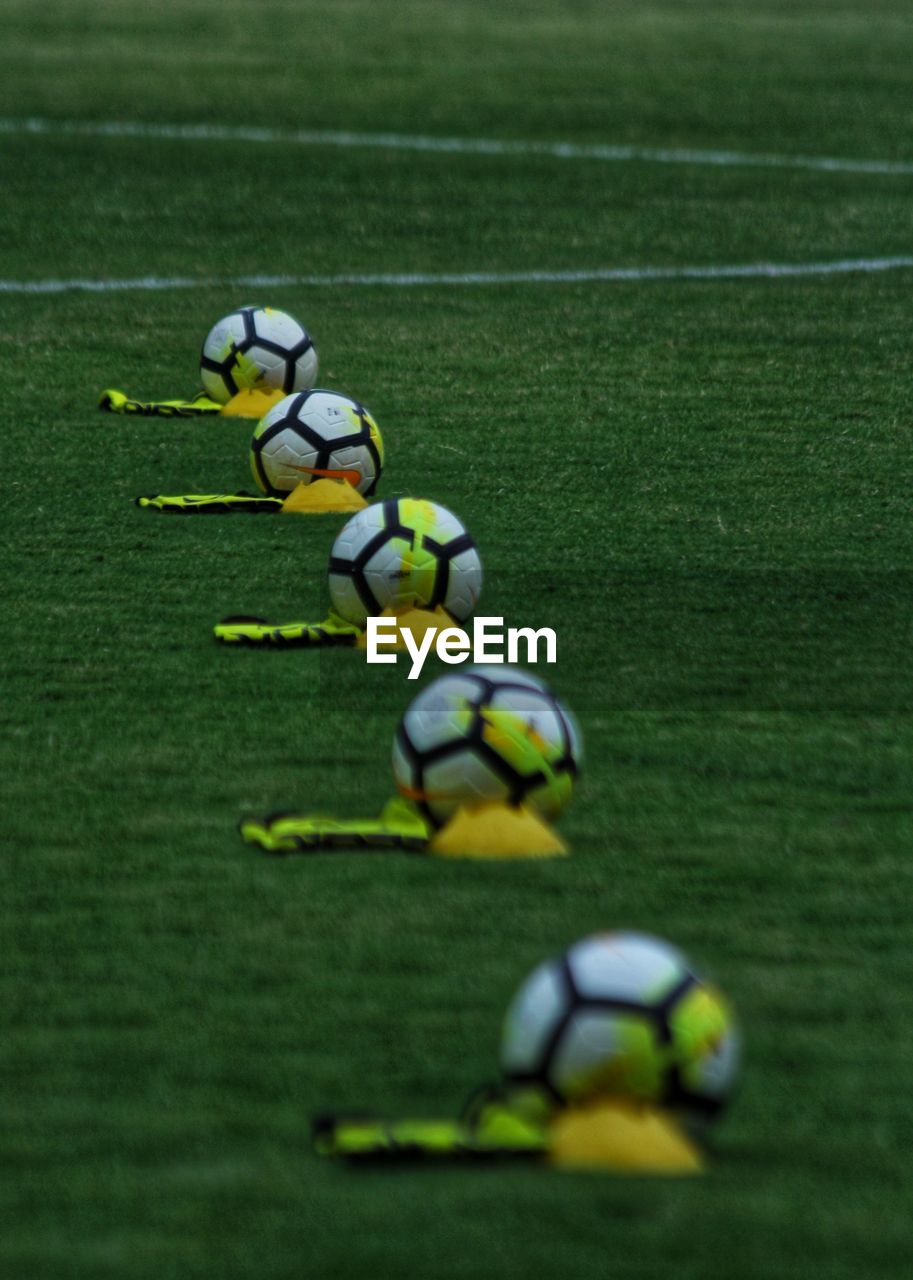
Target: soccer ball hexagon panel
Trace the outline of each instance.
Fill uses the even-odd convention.
[[[381,433],[369,411],[356,400],[341,394],[320,389],[313,389],[288,396],[273,407],[258,424],[251,439],[250,460],[253,478],[260,489],[274,496],[290,493],[299,483],[309,483],[318,478],[327,477],[346,480],[365,496],[373,494],[382,470],[384,451]]]
[[[223,405],[242,389],[282,390],[288,393],[311,388],[317,379],[318,359],[311,337],[301,324],[286,313],[267,307],[245,306],[219,320],[210,331],[203,343],[200,363],[203,388],[212,399]]]
[[[581,754],[579,732],[569,712],[540,681],[513,667],[476,666],[459,673],[444,675],[427,686],[410,704],[396,732],[392,766],[397,786],[435,826],[443,824],[459,807],[494,801],[529,805],[547,818],[557,817],[570,800]]]
[[[571,947],[564,955],[540,965],[521,986],[508,1009],[502,1031],[501,1068],[508,1082],[534,1090],[554,1103],[580,1103],[603,1097],[619,1097],[670,1107],[696,1126],[714,1117],[728,1101],[738,1073],[740,1040],[729,1005],[715,988],[697,976],[681,952],[660,939],[630,932],[592,935]]]

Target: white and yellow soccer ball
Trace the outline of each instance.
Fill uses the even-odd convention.
[[[730,1007],[720,991],[697,975],[681,951],[661,939],[634,932],[592,934],[534,970],[521,986],[508,1009],[503,1026],[500,1056],[502,1073],[516,1096],[533,1107],[551,1107],[621,1098],[670,1109],[698,1130],[722,1111],[734,1088],[740,1060],[740,1039]]]
[[[558,816],[570,800],[582,752],[581,737],[574,718],[543,682],[512,666],[477,666],[442,676],[423,689],[410,704],[397,730],[393,747],[393,772],[397,787],[435,827],[444,823],[459,806],[471,807],[493,801],[528,805],[550,820]]]
[[[290,492],[300,483],[309,483],[318,478],[345,479],[365,497],[373,494],[382,470],[384,450],[381,434],[370,412],[356,400],[331,391],[313,389],[288,396],[273,407],[258,424],[253,434],[250,451],[251,470],[256,483],[264,493],[277,496]]]
[[[317,376],[318,358],[310,335],[298,322],[285,312],[266,307],[245,306],[218,321],[206,336],[201,353],[201,376],[204,390],[211,399],[223,405],[242,389],[253,389],[267,391],[279,390],[289,393],[313,388]]]
[[[482,565],[474,543],[461,521],[443,506],[427,500],[401,499],[375,504],[355,514],[343,528],[332,547],[328,569],[329,590],[334,611],[349,622],[364,627],[369,616],[378,616],[386,609],[435,608],[439,605],[457,621],[464,621],[474,609],[482,587]]]

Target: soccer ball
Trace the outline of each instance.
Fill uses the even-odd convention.
[[[490,801],[503,801],[513,805],[527,804],[549,819],[558,816],[570,799],[581,753],[580,733],[571,715],[540,681],[513,667],[472,666],[464,672],[444,675],[423,689],[409,706],[397,730],[393,748],[393,771],[397,787],[435,825],[442,825],[460,805],[471,806]]]
[[[339,534],[331,551],[328,571],[330,595],[334,611],[354,625],[364,626],[368,616],[378,616],[385,608],[404,609],[415,607],[433,610],[440,604],[454,619],[463,620],[472,612],[481,591],[482,567],[473,540],[457,517],[440,505],[426,500],[400,499],[372,505],[352,517]]]
[[[506,1013],[501,1042],[501,1068],[508,1082],[531,1101],[556,1105],[587,1102],[600,1097],[620,1097],[671,1108],[693,1123],[707,1122],[721,1110],[732,1090],[739,1063],[739,1039],[729,1007],[719,991],[696,976],[686,958],[669,943],[637,932],[599,933],[578,942],[563,955],[539,965],[521,986]]]
[[[356,401],[334,392],[314,389],[289,396],[274,406],[263,418],[254,431],[250,452],[251,469],[256,483],[266,493],[276,495],[291,492],[299,482],[309,483],[320,476],[347,479],[361,493],[370,497],[375,488],[383,465],[383,445],[379,429],[368,411]]]
[[[309,389],[316,381],[318,358],[311,339],[306,330],[288,314],[271,308],[246,306],[221,319],[210,331],[203,344],[201,355],[201,375],[204,389],[209,397],[223,405],[242,389],[281,390],[287,393]]]

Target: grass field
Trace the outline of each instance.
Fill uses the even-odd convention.
[[[250,274],[457,273],[827,261],[913,252],[913,175],[241,142],[24,134],[1,134],[0,282],[192,276],[196,288],[3,294],[4,586],[2,957],[0,968],[0,1271],[13,1278],[561,1278],[902,1277],[910,1259],[912,933],[911,271],[816,278],[273,288],[268,296],[217,281]],[[899,2],[763,0],[756,3],[439,2],[172,0],[165,4],[4,0],[0,117],[300,128],[913,161],[913,13]],[[486,562],[485,612],[559,632],[553,686],[576,710],[586,736],[587,771],[562,827],[575,855],[554,864],[446,865],[404,856],[262,860],[237,840],[239,814],[298,806],[370,814],[388,797],[390,736],[413,689],[400,668],[368,668],[354,655],[219,650],[210,626],[228,612],[319,618],[335,520],[169,519],[135,509],[135,494],[244,488],[249,423],[119,419],[94,409],[104,386],[151,398],[194,391],[198,345],[212,321],[241,303],[264,300],[300,316],[316,336],[324,384],[364,398],[386,432],[384,493],[434,497],[462,514]],[[672,938],[715,974],[738,1008],[748,1041],[744,1082],[703,1180],[646,1182],[505,1168],[355,1172],[319,1162],[309,1151],[308,1117],[324,1108],[446,1115],[496,1070],[500,1015],[530,967],[590,930],[637,927]]]

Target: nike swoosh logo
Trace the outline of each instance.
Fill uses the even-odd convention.
[[[342,469],[338,470],[332,469],[320,469],[288,464],[291,469],[318,477],[343,479],[356,488],[362,479],[361,475],[357,470]]]
[[[427,803],[442,802],[446,803],[454,799],[463,800],[463,793],[441,791],[437,792],[431,792],[413,788],[403,783],[397,782],[397,789],[402,796],[410,801]]]

